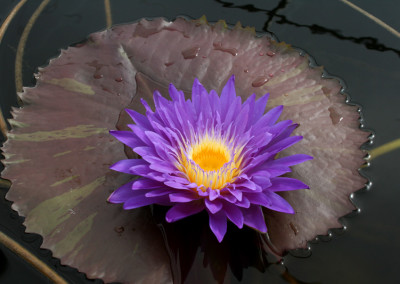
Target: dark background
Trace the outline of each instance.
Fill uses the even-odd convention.
[[[400,59],[400,37],[396,35],[339,0],[303,0],[281,1],[275,0],[229,1],[207,0],[201,1],[111,0],[112,24],[132,22],[144,17],[149,18],[161,16],[171,20],[181,15],[196,18],[206,15],[210,23],[222,19],[231,25],[239,21],[245,26],[254,26],[258,33],[269,31],[275,34],[279,40],[289,43],[306,51],[331,74],[342,78],[353,101],[362,106],[365,126],[374,130],[376,137],[370,149],[376,148],[400,137]],[[398,210],[400,201],[399,174],[400,150],[394,150],[384,155],[372,157],[371,166],[363,170],[374,184],[370,190],[362,190],[355,195],[355,201],[361,212],[342,219],[348,230],[330,240],[311,243],[312,257],[300,258],[290,254],[285,257],[285,266],[291,277],[272,277],[268,274],[262,274],[254,268],[247,268],[244,273],[243,282],[282,283],[400,283],[398,272],[398,259],[400,251],[400,214]],[[23,84],[29,87],[35,83],[33,74],[39,66],[45,66],[50,58],[59,55],[60,49],[85,39],[88,34],[107,28],[104,0],[50,0],[32,27],[27,40],[22,64]],[[15,75],[16,52],[20,38],[31,16],[42,2],[38,0],[28,0],[12,20],[0,44],[0,106],[5,117],[10,118],[10,108],[17,105]],[[6,187],[0,190],[0,230],[30,250],[69,282],[80,283],[102,283],[98,280],[89,280],[72,268],[61,266],[58,260],[51,257],[50,251],[39,249],[41,241],[40,236],[24,233],[21,217],[10,209],[10,202],[5,201]],[[0,283],[45,283],[49,280],[0,243]],[[400,32],[400,2],[393,0],[377,1],[353,0],[352,2],[389,25]],[[0,25],[20,1],[0,0]]]

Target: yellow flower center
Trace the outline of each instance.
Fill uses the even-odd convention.
[[[205,171],[215,171],[219,170],[222,166],[230,160],[230,156],[227,147],[218,143],[214,141],[206,142],[199,145],[194,145],[191,159]]]
[[[191,143],[187,143],[181,148],[179,160],[177,167],[181,172],[185,174],[186,178],[191,182],[201,186],[204,192],[207,188],[216,189],[222,189],[226,184],[234,181],[236,177],[240,174],[241,154],[243,147],[233,149],[228,145],[227,141],[219,137],[204,135],[204,137],[197,139]]]

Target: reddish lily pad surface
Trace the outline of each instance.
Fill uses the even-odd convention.
[[[349,198],[351,193],[363,187],[366,181],[357,171],[364,161],[360,145],[367,140],[369,134],[359,129],[359,114],[356,106],[347,105],[338,79],[322,79],[322,69],[310,67],[308,58],[286,44],[276,42],[268,36],[257,37],[252,29],[238,26],[228,29],[223,21],[210,26],[205,20],[189,21],[179,18],[173,22],[158,19],[119,26],[91,35],[85,44],[69,48],[45,68],[39,70],[36,87],[25,89],[21,96],[25,106],[21,109],[13,109],[12,129],[3,148],[6,168],[2,175],[13,182],[7,197],[21,216],[25,216],[27,231],[41,234],[44,240],[43,247],[50,249],[63,263],[77,268],[92,278],[130,283],[168,283],[172,281],[169,260],[161,234],[151,216],[149,208],[122,211],[121,206],[109,204],[105,201],[111,192],[129,180],[129,176],[108,170],[110,165],[133,154],[124,152],[123,145],[108,134],[109,129],[122,128],[129,121],[123,111],[127,107],[144,112],[140,100],[141,96],[152,104],[152,92],[157,88],[166,96],[165,88],[171,83],[188,93],[195,77],[207,88],[220,91],[230,76],[235,73],[237,93],[246,98],[254,92],[258,97],[270,92],[269,109],[282,103],[285,107],[281,119],[290,119],[299,124],[294,134],[304,136],[303,140],[281,154],[288,155],[299,153],[312,155],[314,160],[294,167],[291,175],[309,185],[311,189],[281,193],[297,211],[294,215],[265,211],[270,240],[276,252],[281,253],[288,249],[303,248],[317,235],[327,234],[329,229],[342,227],[338,219],[355,209]]]

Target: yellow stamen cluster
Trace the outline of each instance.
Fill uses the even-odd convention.
[[[191,142],[185,144],[181,149],[178,168],[181,172],[185,174],[189,181],[203,187],[202,188],[204,192],[207,188],[216,189],[221,189],[229,182],[233,182],[240,173],[241,156],[242,148],[231,148],[225,139],[223,139],[217,135],[206,135]]]

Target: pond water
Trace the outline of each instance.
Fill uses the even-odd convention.
[[[47,0],[26,2],[10,23],[0,43],[0,107],[6,118],[10,117],[9,112],[12,106],[17,106],[16,88],[35,85],[34,74],[38,67],[47,65],[49,59],[59,55],[60,49],[83,40],[91,33],[104,29],[109,24],[121,24],[135,21],[141,18],[163,17],[172,20],[179,16],[198,18],[205,14],[211,23],[222,19],[231,25],[239,21],[245,26],[253,26],[260,34],[266,31],[272,32],[281,40],[303,49],[330,73],[343,79],[351,99],[362,106],[365,126],[375,132],[374,144],[366,149],[374,149],[399,138],[400,72],[399,66],[400,46],[399,35],[380,25],[342,1],[217,1],[136,1],[124,0],[100,1],[65,1]],[[213,247],[214,243],[208,243],[208,255],[204,255],[198,244],[183,240],[183,259],[193,260],[193,265],[186,265],[181,258],[180,274],[185,275],[187,283],[222,281],[231,283],[262,283],[397,283],[400,279],[397,269],[397,258],[400,251],[400,216],[397,203],[400,199],[399,182],[396,178],[399,168],[400,151],[395,149],[387,154],[372,156],[371,166],[361,171],[371,179],[373,186],[368,190],[361,190],[354,195],[354,202],[361,210],[341,220],[347,229],[334,231],[332,239],[323,237],[311,243],[311,256],[305,257],[296,253],[286,254],[283,264],[262,265],[259,261],[259,251],[247,243],[253,239],[251,232],[246,232],[239,238],[231,238],[229,243],[231,247],[239,248],[236,255],[228,255],[224,261],[229,263],[226,274],[217,269],[227,264],[212,263],[213,253],[233,251],[230,247]],[[80,283],[101,283],[101,280],[89,280],[72,268],[61,266],[49,251],[39,249],[41,239],[37,236],[23,233],[22,219],[10,209],[10,203],[3,199],[7,188],[1,188],[2,198],[0,210],[0,229],[25,246],[69,282]],[[35,282],[49,281],[28,264],[8,250],[4,245],[0,245],[0,283]],[[376,2],[359,0],[351,2],[377,17],[396,30],[400,31],[400,22],[397,15],[400,5],[389,0]],[[0,23],[4,24],[6,17],[20,1],[4,0],[0,9]],[[26,43],[20,73],[18,67],[19,42],[27,27],[31,27]],[[166,227],[167,235],[175,235],[179,239],[179,228]],[[29,20],[41,4],[44,8],[34,23]],[[169,242],[172,251],[178,245],[175,239]],[[203,234],[200,227],[191,234]],[[105,8],[107,3],[111,3],[109,15]],[[203,258],[208,259],[207,267],[203,266]],[[197,221],[202,222],[204,216],[200,215]],[[155,208],[156,213],[164,209]]]

